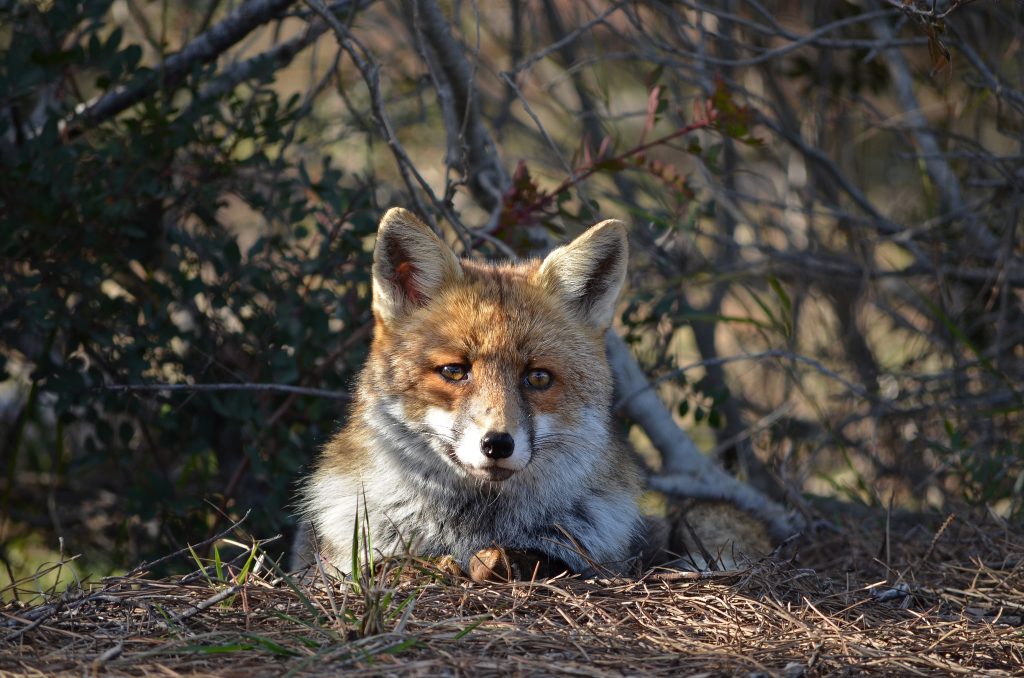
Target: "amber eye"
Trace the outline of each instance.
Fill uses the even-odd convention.
[[[546,370],[540,369],[534,369],[527,372],[523,380],[525,385],[530,388],[537,390],[544,390],[551,386],[553,379],[551,373]]]
[[[438,370],[442,377],[446,380],[452,382],[461,382],[467,380],[469,376],[469,369],[467,365],[453,364],[449,364],[440,367]]]

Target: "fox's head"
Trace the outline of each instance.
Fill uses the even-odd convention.
[[[596,225],[568,245],[555,250],[544,259],[515,264],[490,264],[460,259],[423,223],[406,210],[389,210],[380,223],[372,270],[375,337],[363,387],[378,405],[369,416],[387,420],[370,423],[383,434],[397,437],[398,450],[427,473],[445,463],[465,477],[497,483],[518,475],[525,476],[594,463],[607,446],[612,382],[603,342],[625,276],[628,244],[624,224],[611,219]]]

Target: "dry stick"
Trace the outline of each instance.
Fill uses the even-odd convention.
[[[177,392],[213,392],[236,391],[275,392],[339,400],[351,400],[351,395],[347,393],[307,387],[266,383],[228,383],[206,384],[110,384],[99,387],[105,390],[119,392],[158,392],[162,391]]]
[[[916,6],[915,3],[904,0],[884,0],[887,4],[906,13],[916,15],[921,18],[931,21],[941,20],[959,8],[971,4],[978,0],[952,0],[947,8],[937,12],[935,2],[931,2],[931,9],[926,10]]]
[[[886,64],[910,134],[919,150],[919,154],[932,180],[938,188],[951,213],[964,215],[964,225],[967,235],[982,251],[995,252],[1000,244],[998,239],[984,228],[966,207],[958,179],[948,163],[940,145],[921,111],[914,92],[913,80],[908,63],[899,50],[887,50],[884,60]],[[871,21],[872,31],[884,44],[892,41],[896,36],[887,18],[882,17]]]
[[[233,585],[205,599],[191,608],[179,614],[173,615],[166,620],[158,620],[157,625],[165,629],[170,630],[177,623],[188,619],[202,611],[230,597],[243,588],[243,585]]]
[[[176,557],[207,545],[220,539],[236,529],[249,517],[251,510],[247,510],[245,514],[237,521],[221,532],[207,539],[195,544],[191,544],[179,550],[150,562],[144,562],[134,568],[125,574],[121,579],[130,577]]]
[[[99,655],[94,661],[92,666],[94,674],[98,673],[98,669],[108,662],[118,657],[123,653],[124,647],[124,641],[122,638],[113,646],[109,648]]]
[[[258,27],[280,16],[296,0],[248,0],[216,25],[199,35],[180,51],[166,59],[160,68],[147,76],[120,87],[85,106],[70,122],[70,126],[90,127],[114,116],[149,96],[160,87],[170,85],[179,81],[197,65],[211,62]]]
[[[304,0],[306,4],[327,23],[334,33],[339,46],[347,52],[359,71],[369,92],[373,116],[378,126],[378,131],[394,155],[398,169],[417,210],[431,225],[434,231],[440,233],[433,214],[421,200],[416,189],[417,184],[430,198],[435,207],[453,224],[458,223],[455,217],[443,202],[437,198],[430,185],[419,172],[404,148],[397,139],[386,110],[380,84],[380,65],[369,60],[370,52],[325,5],[321,0]]]
[[[450,26],[434,0],[414,0],[418,22],[414,29],[424,36],[437,59],[440,71],[434,75],[443,77],[453,96],[452,105],[455,111],[463,111],[463,118],[460,135],[464,144],[467,164],[465,174],[474,197],[489,213],[500,207],[502,194],[509,183],[509,177],[493,151],[495,144],[481,118],[479,105],[473,86],[473,72],[458,43],[451,34]]]
[[[56,603],[48,603],[40,608],[30,610],[29,614],[38,610],[42,610],[40,614],[34,618],[30,624],[9,634],[2,639],[6,642],[11,642],[38,627],[48,619],[65,608],[75,609],[88,602],[99,600],[111,601],[110,596],[105,593],[109,589],[105,587],[102,591],[73,600],[69,601],[69,595],[73,595],[66,591]]]
[[[48,610],[28,625],[20,629],[14,631],[4,636],[3,641],[8,643],[12,642],[20,637],[36,628],[59,611],[62,607],[63,600],[54,605]]]
[[[228,92],[239,84],[256,76],[261,68],[268,63],[272,63],[274,71],[287,67],[297,54],[327,33],[328,27],[324,22],[315,22],[308,25],[300,35],[272,47],[256,55],[233,64],[218,75],[216,79],[199,91],[201,99],[215,98]],[[368,7],[374,0],[337,0],[330,5],[335,12],[352,12]]]
[[[711,581],[732,580],[747,574],[747,570],[719,570],[715,571],[654,571],[643,577],[643,581],[669,582],[688,581]]]
[[[217,98],[234,89],[238,84],[255,76],[267,64],[273,64],[275,70],[286,67],[297,54],[320,38],[328,27],[322,22],[310,23],[302,34],[275,46],[255,56],[235,64],[228,68],[200,90],[199,99],[204,100]]]

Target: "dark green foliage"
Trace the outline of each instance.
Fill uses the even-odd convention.
[[[63,527],[69,551],[100,547],[115,566],[201,538],[238,507],[255,509],[249,528],[263,535],[284,528],[294,477],[344,414],[343,401],[285,394],[232,391],[209,393],[123,393],[103,389],[108,384],[257,382],[308,386],[344,392],[366,342],[345,340],[369,322],[365,291],[370,265],[362,240],[375,230],[375,213],[363,184],[325,162],[314,171],[288,160],[283,150],[301,129],[297,98],[283,102],[270,88],[240,89],[213,100],[199,95],[211,72],[200,68],[175,91],[161,91],[114,120],[81,129],[71,116],[77,98],[67,84],[94,82],[99,90],[138,79],[140,50],[101,22],[111,2],[57,2],[45,14],[23,5],[6,6],[0,18],[11,42],[0,58],[0,104],[27,117],[40,104],[58,109],[38,131],[21,123],[16,136],[7,118],[0,131],[8,140],[0,173],[0,382],[15,373],[32,391],[3,443],[8,471],[2,488],[4,509],[17,520],[36,520],[47,490],[62,497],[49,528]],[[101,502],[109,518],[101,544],[81,543],[74,528]],[[229,224],[226,216],[241,203],[249,216]],[[33,471],[49,479],[36,485],[18,479]]]

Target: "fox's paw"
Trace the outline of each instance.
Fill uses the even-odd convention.
[[[553,561],[543,554],[537,552],[506,549],[498,547],[491,547],[480,550],[470,558],[468,574],[472,580],[479,582],[505,582],[551,576]]]
[[[462,570],[458,563],[453,556],[449,555],[438,558],[434,562],[435,567],[444,574],[450,577],[461,577],[463,574]]]

